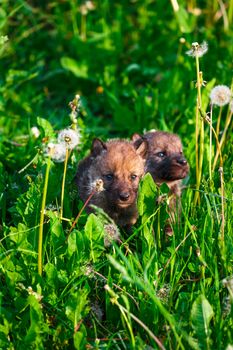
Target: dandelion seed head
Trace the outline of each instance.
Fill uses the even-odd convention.
[[[112,241],[116,241],[119,240],[120,234],[120,233],[116,225],[112,224],[107,224],[105,225],[104,226],[105,233],[104,238],[104,245],[105,247],[109,247],[111,245]]]
[[[103,318],[103,314],[104,316],[103,310],[100,306],[96,300],[91,306],[91,310],[99,321],[101,321]]]
[[[230,313],[231,311],[231,307],[232,301],[229,295],[228,295],[224,297],[222,301],[222,310],[223,318],[227,317]]]
[[[68,129],[63,129],[58,135],[58,143],[60,144],[64,144],[66,147],[67,148],[71,150],[75,148],[80,142],[80,134],[78,130]]]
[[[94,270],[92,266],[91,265],[87,265],[82,268],[82,269],[84,273],[84,275],[90,277],[94,277]]]
[[[202,57],[208,50],[208,46],[207,42],[204,41],[202,44],[200,44],[197,42],[192,43],[192,48],[185,53],[188,55],[194,57]]]
[[[230,101],[231,95],[231,91],[228,86],[224,85],[217,85],[211,90],[210,95],[211,104],[219,106],[223,106],[229,103]]]
[[[62,162],[65,160],[66,154],[66,148],[64,144],[49,143],[46,148],[45,151],[45,156],[49,156],[53,161],[58,162]]]
[[[102,179],[97,179],[91,183],[90,188],[91,186],[91,191],[96,191],[94,192],[99,193],[103,191],[104,191],[104,186],[103,186],[104,184]]]
[[[170,293],[170,291],[171,289],[169,284],[164,284],[164,286],[160,289],[157,291],[157,296],[160,300],[164,302],[168,302],[169,297]]]
[[[224,278],[222,281],[223,286],[228,288],[229,292],[233,295],[233,276],[229,276],[231,277]]]

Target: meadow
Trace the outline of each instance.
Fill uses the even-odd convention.
[[[0,10],[0,236],[0,349],[108,349],[233,350],[233,304],[232,161],[233,65],[233,0],[172,0],[167,2],[152,0],[96,0],[92,1],[58,0],[46,1],[2,0]],[[140,134],[152,129],[174,132],[181,136],[185,155],[190,164],[190,174],[183,182],[182,212],[173,227],[173,236],[166,236],[164,229],[168,215],[168,189],[166,185],[157,187],[148,173],[140,182],[138,200],[139,219],[129,234],[118,227],[98,208],[91,215],[86,213],[74,180],[79,161],[88,154],[94,136],[106,141],[111,138],[130,138],[135,132]],[[51,147],[68,127],[78,131],[80,138],[73,148],[66,149],[62,159],[54,159]],[[107,236],[106,225],[111,225],[117,240]],[[155,201],[161,194],[166,199],[160,203]]]

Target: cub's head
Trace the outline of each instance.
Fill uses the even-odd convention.
[[[188,163],[183,154],[183,150],[182,145],[180,138],[176,135],[171,133],[159,131],[152,131],[154,132],[149,132],[142,136],[148,141],[148,152],[146,164],[146,171],[151,173],[153,178],[156,183],[168,182],[182,179],[186,177],[189,171],[189,167]],[[136,139],[136,136],[133,138]]]
[[[138,187],[140,178],[144,175],[145,164],[145,160],[148,147],[146,140],[141,140],[141,142],[131,142],[124,140],[112,140],[105,143],[99,139],[93,140],[91,155],[94,161],[89,173],[93,181],[98,178],[103,180],[104,186],[104,194],[110,207],[126,208],[134,204],[136,200]]]

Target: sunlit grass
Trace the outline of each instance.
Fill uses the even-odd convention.
[[[0,125],[0,297],[1,304],[0,325],[0,348],[9,349],[33,348],[38,349],[225,349],[230,350],[233,344],[233,290],[232,181],[232,151],[231,147],[232,97],[228,106],[214,107],[209,94],[215,85],[231,86],[232,38],[232,23],[233,1],[226,4],[216,1],[206,3],[173,1],[167,4],[153,0],[124,2],[96,1],[89,3],[52,1],[41,5],[18,0],[2,2],[1,10],[0,68],[1,72]],[[148,175],[141,181],[138,199],[139,218],[131,232],[121,231],[117,241],[105,244],[105,224],[110,221],[100,209],[88,216],[84,205],[78,197],[74,179],[78,163],[88,152],[93,138],[131,137],[134,132],[142,133],[153,128],[178,133],[183,142],[185,155],[191,165],[190,176],[185,180],[181,203],[182,209],[173,225],[173,236],[168,236],[163,232],[168,217],[167,186],[157,187]],[[62,153],[53,163],[44,154],[46,147],[55,140],[61,131],[68,127],[81,133],[79,145]],[[186,54],[192,43],[208,42],[209,50],[200,60],[189,58]],[[161,204],[157,202],[158,195],[163,195],[165,199]],[[37,126],[39,133],[34,135],[31,128]]]

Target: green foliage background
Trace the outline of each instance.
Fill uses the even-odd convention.
[[[174,10],[175,1],[138,0],[124,1],[97,0],[93,2],[94,8],[84,13],[86,3],[74,0],[44,1],[2,0],[0,4],[0,204],[1,208],[0,245],[1,274],[0,285],[0,349],[21,349],[26,346],[31,349],[120,349],[139,349],[162,348],[131,315],[133,314],[146,325],[167,349],[224,349],[233,344],[232,271],[233,262],[232,211],[232,124],[223,149],[226,205],[225,251],[221,251],[219,215],[220,207],[218,169],[214,174],[212,188],[208,176],[208,126],[205,130],[205,152],[200,206],[192,207],[195,181],[195,129],[196,81],[195,60],[185,54],[193,42],[208,42],[209,50],[199,61],[207,84],[202,90],[204,108],[208,111],[209,93],[214,84],[232,85],[233,30],[233,1],[201,0],[178,1],[179,11]],[[73,180],[78,161],[86,154],[95,135],[105,140],[112,137],[129,137],[135,132],[141,133],[152,128],[176,132],[181,136],[186,156],[191,166],[190,178],[186,180],[188,187],[183,196],[183,210],[182,227],[175,227],[173,238],[167,239],[163,234],[162,229],[166,214],[165,205],[150,207],[158,192],[148,176],[142,184],[139,200],[140,218],[130,237],[122,233],[122,244],[105,249],[103,242],[103,219],[101,215],[82,215],[77,227],[66,240],[69,223],[61,224],[54,210],[47,207],[43,251],[44,274],[41,278],[37,273],[37,237],[46,162],[41,151],[46,140],[69,124],[69,103],[77,93],[81,95],[82,105],[79,115],[79,124],[82,134],[82,143],[69,162],[65,199],[65,216],[70,219],[76,216],[82,205],[78,199]],[[56,164],[51,168],[47,204],[58,206],[64,164]],[[31,129],[34,125],[40,128],[40,138],[34,138]],[[227,111],[224,106],[221,122],[223,130]],[[213,114],[215,127],[219,110],[215,108]],[[103,288],[106,283],[112,288],[110,294]],[[32,164],[20,172],[33,159]]]

